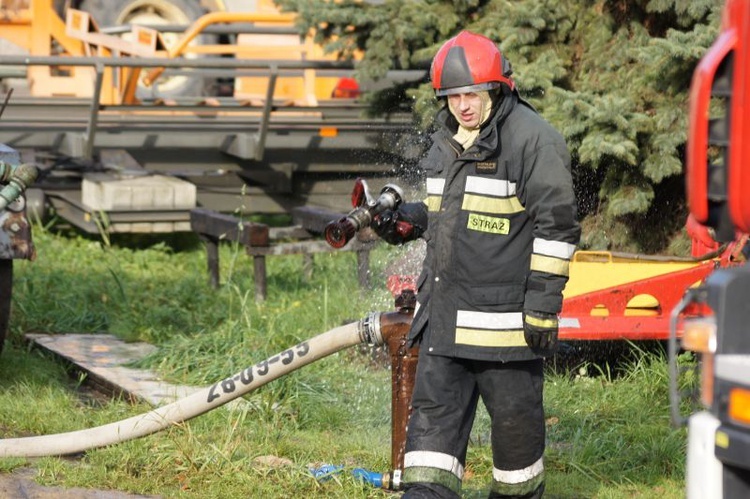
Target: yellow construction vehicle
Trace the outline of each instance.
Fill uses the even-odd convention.
[[[53,0],[0,0],[1,53],[7,55],[15,53],[36,56],[138,55],[142,57],[231,57],[249,59],[292,61],[317,60],[333,60],[335,56],[327,53],[309,37],[302,39],[294,26],[295,15],[281,13],[270,0],[250,2],[163,0],[119,0],[108,2],[97,0],[77,0],[65,2],[64,6]],[[146,98],[169,98],[202,95],[235,95],[239,97],[264,97],[267,84],[264,78],[241,77],[236,83],[229,78],[222,79],[219,69],[212,75],[194,71],[160,73],[159,80],[139,85],[139,92]],[[28,66],[29,93],[36,96],[66,96],[89,97],[93,91],[91,73],[87,68],[69,68]],[[357,96],[356,83],[351,78],[319,77],[310,71],[304,78],[282,78],[276,83],[275,97],[295,100],[317,98],[329,98],[334,94],[349,97]],[[26,70],[17,68],[6,75],[26,76]],[[113,103],[105,94],[104,102]]]

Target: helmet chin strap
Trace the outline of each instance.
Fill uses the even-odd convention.
[[[457,133],[453,137],[457,142],[463,146],[464,150],[468,149],[475,141],[480,131],[481,127],[489,118],[493,107],[493,103],[488,91],[479,91],[475,93],[480,97],[482,104],[482,111],[481,118],[478,125],[472,128],[465,127],[461,124],[460,113],[451,106],[449,99],[448,103],[449,111],[457,120],[459,124]]]

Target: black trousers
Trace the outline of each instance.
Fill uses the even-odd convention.
[[[412,414],[407,427],[405,480],[409,483],[409,468],[410,456],[417,456],[421,472],[430,466],[430,459],[435,456],[444,463],[447,456],[453,456],[459,464],[452,472],[461,475],[465,463],[468,444],[478,402],[481,398],[491,418],[491,439],[494,468],[502,472],[520,470],[531,467],[541,459],[545,449],[545,431],[543,401],[543,359],[513,362],[478,361],[430,355],[422,349],[419,359],[412,403]],[[457,495],[455,482],[437,480],[437,486],[429,487],[438,491],[433,497],[451,497],[456,495],[440,493],[452,490]],[[431,475],[428,468],[426,473],[411,473],[421,482],[436,484],[425,477]],[[419,497],[412,486],[413,493],[407,492],[406,497]],[[459,489],[461,476],[457,476]]]

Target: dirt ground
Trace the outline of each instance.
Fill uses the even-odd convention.
[[[37,471],[31,468],[22,468],[10,473],[0,473],[0,498],[7,499],[157,499],[161,496],[151,496],[135,495],[109,490],[95,490],[79,488],[67,489],[42,486],[33,481]]]

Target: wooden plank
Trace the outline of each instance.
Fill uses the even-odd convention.
[[[267,295],[267,277],[265,256],[261,255],[253,255],[255,293],[255,297],[256,301],[260,302],[264,301]]]
[[[218,289],[220,282],[219,255],[218,248],[218,238],[203,234],[199,234],[200,239],[205,243],[207,254],[207,268],[209,275],[209,283],[214,289]]]
[[[322,234],[327,224],[332,221],[341,219],[346,214],[332,210],[311,206],[304,206],[292,209],[292,220],[295,225],[298,225],[313,233]]]
[[[272,241],[289,240],[307,240],[314,236],[309,231],[298,225],[286,227],[269,227],[270,237]]]
[[[36,347],[51,353],[73,367],[74,370],[86,374],[85,383],[94,385],[98,389],[117,395],[125,395],[127,399],[145,401],[155,406],[163,405],[188,396],[203,388],[184,385],[175,385],[161,381],[160,377],[153,371],[129,367],[134,362],[152,354],[157,348],[144,342],[126,343],[113,335],[103,334],[36,334],[30,333],[23,337]]]
[[[267,246],[270,244],[269,229],[267,225],[250,222],[240,222],[236,217],[215,212],[202,208],[191,209],[190,216],[191,227],[194,232],[219,238],[220,240],[235,241],[247,247],[258,246]]]

